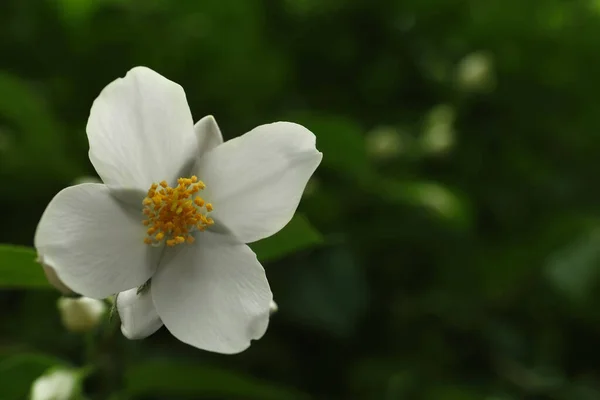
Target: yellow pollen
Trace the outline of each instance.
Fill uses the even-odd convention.
[[[142,202],[145,218],[142,223],[147,229],[147,235],[144,239],[144,243],[155,246],[164,241],[168,247],[172,247],[185,243],[192,244],[195,239],[192,235],[194,230],[204,231],[208,227],[214,224],[214,219],[207,217],[207,213],[213,211],[212,203],[206,203],[204,199],[194,195],[207,186],[195,176],[188,178],[178,178],[176,187],[169,187],[167,182],[153,183],[147,193],[147,197]]]

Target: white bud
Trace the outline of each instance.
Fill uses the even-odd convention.
[[[493,71],[493,60],[491,55],[485,52],[474,52],[464,57],[458,64],[456,68],[456,78],[458,86],[465,91],[479,92],[493,89],[495,83],[495,79]]]
[[[106,305],[103,301],[86,297],[74,298],[63,297],[58,300],[58,306],[63,324],[68,331],[75,332],[87,332],[92,330],[99,324],[107,309]]]
[[[457,197],[453,193],[443,186],[433,183],[420,182],[413,187],[413,193],[417,201],[422,205],[436,212],[442,216],[448,218],[453,218],[460,214],[460,202]]]
[[[269,308],[270,314],[273,314],[278,311],[278,306],[275,302],[274,300],[271,300]]]
[[[383,126],[379,126],[369,132],[366,137],[366,145],[368,154],[375,159],[390,159],[399,155],[405,148],[406,144],[399,132],[395,128]]]
[[[454,142],[455,133],[454,129],[455,111],[450,105],[438,105],[427,114],[422,134],[420,138],[420,143],[421,149],[428,153],[443,153],[450,149]]]
[[[32,400],[72,400],[78,392],[78,376],[74,371],[65,369],[56,369],[51,372],[43,375],[36,379],[32,385],[31,389],[30,398]]]

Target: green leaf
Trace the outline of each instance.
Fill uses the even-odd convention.
[[[285,313],[285,317],[300,325],[307,326],[340,338],[348,338],[355,334],[358,324],[368,307],[369,291],[367,280],[361,265],[357,262],[352,253],[346,246],[335,246],[312,254],[308,262],[293,263],[285,267],[287,279],[282,285],[277,302]]]
[[[95,12],[101,5],[101,1],[71,0],[59,0],[58,3],[61,10],[60,16],[64,22],[74,28],[78,27],[88,22]]]
[[[51,288],[46,278],[41,265],[36,262],[36,254],[35,250],[25,247],[0,244],[0,288]]]
[[[310,223],[303,215],[298,214],[279,232],[273,236],[252,244],[251,247],[258,257],[259,261],[272,261],[283,257],[291,253],[307,249],[321,244],[325,241],[321,235]]]
[[[431,388],[430,386],[426,391],[425,399],[430,400],[444,399],[445,400],[478,400],[486,397],[469,387],[449,386],[445,386],[441,385],[433,386],[433,384]]]
[[[176,362],[164,360],[156,360],[142,363],[131,367],[125,372],[125,389],[128,394],[134,397],[154,396],[167,396],[171,398],[178,396],[188,396],[193,399],[199,396],[215,396],[220,398],[253,400],[285,400],[304,399],[308,397],[292,389],[282,387],[274,384],[263,382],[242,374],[206,365],[192,364],[188,362]]]
[[[10,356],[0,360],[0,397],[4,400],[14,400],[26,398],[30,391],[31,385],[35,379],[44,374],[48,369],[58,366],[63,366],[67,363],[57,358],[42,354],[31,353],[29,354],[21,354]]]
[[[8,134],[4,140],[7,144],[0,155],[1,172],[20,177],[20,183],[24,179],[39,178],[40,165],[43,165],[45,177],[48,178],[54,174],[58,176],[70,176],[80,169],[72,163],[71,158],[66,154],[67,144],[64,134],[66,129],[61,122],[57,119],[42,92],[29,82],[9,73],[0,70],[0,119]],[[6,192],[6,188],[0,188],[0,193]],[[18,195],[11,192],[12,196]]]
[[[546,267],[546,274],[550,282],[564,295],[574,302],[583,302],[587,300],[594,291],[596,281],[600,273],[600,229],[596,229],[577,239],[568,246],[552,256],[548,261]]]
[[[460,225],[468,224],[471,220],[469,208],[463,198],[445,186],[437,183],[422,181],[403,182],[390,179],[381,180],[373,179],[380,195],[388,201],[397,202],[426,209],[439,218]]]

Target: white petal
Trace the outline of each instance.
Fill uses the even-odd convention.
[[[200,159],[193,170],[208,186],[202,195],[214,205],[212,216],[218,224],[222,224],[241,241],[250,243],[272,235],[285,226],[291,219],[298,205],[307,182],[321,161],[323,155],[315,149],[315,136],[309,130],[297,124],[281,122],[260,126],[242,136],[224,143]]]
[[[260,338],[264,333],[268,324],[270,303],[272,295],[264,270],[248,246],[234,241],[225,236],[209,232],[199,233],[195,245],[181,245],[174,251],[166,251],[158,269],[152,280],[152,293],[155,306],[167,329],[181,341],[201,349],[226,354],[238,353],[246,349],[250,344],[250,340]]]
[[[223,143],[223,140],[221,132],[213,116],[210,115],[203,118],[194,125],[194,130],[198,140],[198,145],[199,149],[198,156],[200,156]]]
[[[71,289],[66,286],[58,277],[56,273],[54,268],[46,263],[41,255],[38,254],[37,262],[41,264],[46,277],[49,283],[65,295],[75,293]]]
[[[87,131],[90,147],[89,156],[92,163],[105,184],[112,188],[130,188],[147,190],[152,183],[164,180],[171,182],[178,177],[197,151],[197,139],[193,132],[193,122],[184,91],[179,85],[145,67],[136,67],[129,71],[126,76],[110,83],[93,103],[87,126]]]
[[[124,336],[130,339],[142,339],[151,335],[157,331],[163,324],[155,309],[152,298],[150,286],[141,293],[138,295],[138,289],[134,288],[121,293],[117,297],[117,308],[121,321],[121,330]]]
[[[44,262],[52,266],[62,282],[76,292],[88,297],[101,298],[141,285],[149,279],[156,268],[158,249],[145,245],[143,241],[145,234],[141,210],[126,207],[112,197],[108,188],[101,184],[82,184],[64,189],[55,196],[46,209],[38,225],[34,242],[39,254],[43,257]]]

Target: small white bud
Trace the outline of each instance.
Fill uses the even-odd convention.
[[[458,86],[465,91],[478,92],[486,91],[492,89],[495,84],[495,79],[493,71],[493,60],[491,55],[485,52],[474,52],[464,57],[458,64],[456,68],[456,78]]]
[[[92,330],[99,324],[107,309],[106,305],[103,301],[86,297],[74,298],[63,297],[58,300],[58,306],[63,324],[68,331],[75,332],[87,332]]]
[[[392,127],[380,126],[369,132],[366,137],[366,145],[368,154],[373,158],[382,160],[394,158],[400,154],[406,147],[405,141],[398,130]]]
[[[30,398],[32,400],[72,400],[78,392],[78,376],[74,371],[66,369],[56,369],[48,373],[43,375],[36,379],[32,385],[31,389]]]
[[[427,153],[433,153],[435,154],[447,152],[452,146],[454,142],[455,134],[454,128],[455,112],[451,106],[447,105],[438,105],[431,110],[426,116],[423,131],[420,140],[421,149]]]
[[[271,300],[269,308],[270,314],[273,314],[277,312],[278,310],[278,306],[275,302],[274,300]]]
[[[460,201],[453,193],[443,186],[435,183],[429,183],[423,182],[415,185],[412,189],[416,200],[422,205],[436,212],[440,215],[447,218],[453,218],[460,214]]]

